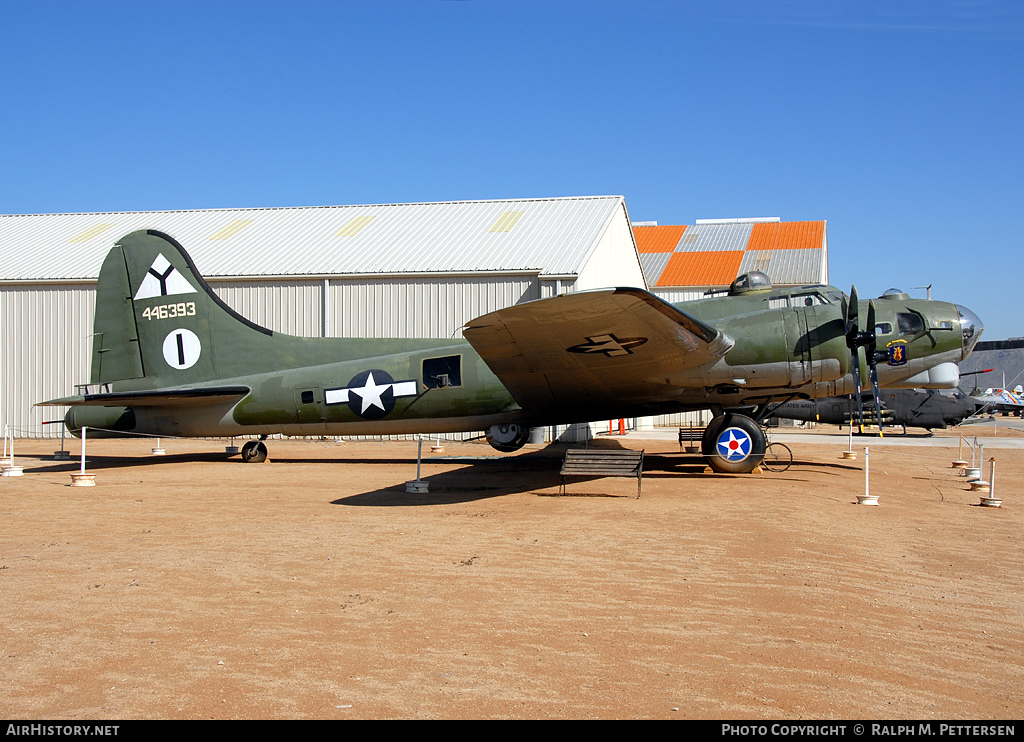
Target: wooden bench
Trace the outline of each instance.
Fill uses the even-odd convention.
[[[705,428],[702,426],[679,426],[678,438],[680,449],[684,448],[684,444],[688,444],[687,448],[699,448],[701,443]]]
[[[644,451],[585,449],[568,449],[560,473],[561,474],[560,495],[565,492],[566,477],[576,476],[581,477],[636,477],[638,484],[638,500],[641,494],[643,461]]]

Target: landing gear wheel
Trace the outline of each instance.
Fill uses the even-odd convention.
[[[737,414],[726,414],[713,419],[706,429],[702,439],[702,453],[713,470],[722,473],[749,473],[762,462],[766,449],[766,438],[759,425],[751,418]]]
[[[268,450],[265,444],[261,441],[248,441],[242,448],[240,454],[242,461],[246,463],[263,463],[267,458]]]
[[[485,436],[489,445],[501,452],[513,452],[518,450],[529,441],[530,428],[514,423],[504,423],[490,426],[485,432]]]

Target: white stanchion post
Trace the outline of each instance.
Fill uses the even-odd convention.
[[[61,446],[60,451],[54,452],[54,460],[61,461],[70,460],[70,454],[65,449],[65,441],[66,425],[61,421]]]
[[[865,447],[865,491],[864,495],[858,497],[858,504],[878,506],[878,495],[870,495],[869,474],[870,469],[869,464],[869,451],[868,447]]]
[[[994,472],[995,466],[995,459],[994,457],[989,460],[990,465],[989,480],[987,483],[981,482],[972,482],[971,487],[972,490],[976,489],[988,493],[980,495],[980,505],[986,507],[1001,507],[1002,501],[995,494]]]
[[[848,449],[842,453],[842,458],[848,460],[856,460],[856,453],[852,449],[853,429],[852,424],[849,428],[849,434]]]
[[[429,484],[421,479],[422,436],[417,435],[418,442],[417,465],[417,476],[416,480],[406,482],[406,493],[425,493],[429,491]]]
[[[0,460],[0,476],[7,477],[16,477],[23,476],[23,467],[15,465],[14,440],[14,429],[8,425],[5,425],[4,450],[4,458]],[[8,447],[8,433],[10,438],[9,450]]]
[[[95,474],[87,474],[85,460],[86,455],[87,433],[87,426],[83,426],[81,430],[80,472],[76,474],[71,474],[72,482],[71,486],[78,486],[82,487],[91,486],[95,486]]]
[[[964,442],[964,438],[961,434],[958,438],[958,450],[957,459],[952,462],[952,468],[960,470],[966,468],[967,462],[963,459],[962,448]]]

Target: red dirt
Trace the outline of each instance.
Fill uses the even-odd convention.
[[[415,443],[270,441],[271,462],[259,465],[224,459],[222,441],[168,441],[163,459],[149,456],[150,442],[90,441],[89,468],[98,475],[95,489],[68,487],[76,463],[52,462],[50,441],[18,442],[25,477],[0,479],[0,618],[5,685],[0,715],[23,719],[252,718],[1019,718],[1024,715],[1024,510],[1020,505],[1021,451],[995,451],[1005,508],[983,508],[948,467],[956,448],[879,448],[871,451],[872,492],[881,496],[880,508],[853,505],[863,486],[862,462],[842,462],[833,446],[795,443],[798,463],[786,474],[710,475],[672,443],[629,440],[648,452],[641,500],[634,481],[613,478],[570,482],[567,497],[556,497],[561,447],[500,456],[484,444],[447,444],[447,455],[489,458],[424,463],[431,494],[406,495],[403,482],[415,477]]]

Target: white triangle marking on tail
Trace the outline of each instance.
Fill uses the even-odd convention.
[[[158,254],[151,267],[142,281],[134,298],[135,300],[174,295],[196,293],[196,290],[178,270],[172,266],[162,254]]]

